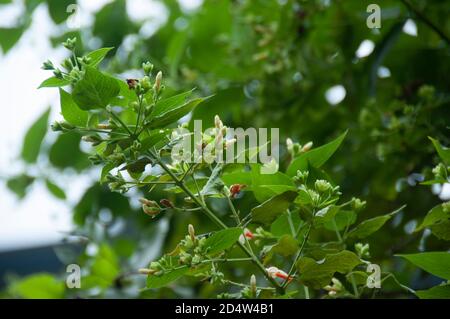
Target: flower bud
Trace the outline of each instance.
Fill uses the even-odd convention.
[[[108,130],[113,128],[109,123],[107,124],[103,124],[101,123],[97,125],[97,128],[103,130]]]
[[[253,297],[256,297],[257,289],[256,282],[256,278],[254,274],[252,274],[250,278],[250,289],[252,293]]]
[[[362,210],[365,206],[366,205],[366,201],[363,201],[359,199],[354,197],[353,199],[352,197],[352,206],[353,210],[358,211]]]
[[[355,250],[360,258],[362,258],[366,257],[366,258],[370,257],[369,252],[370,247],[369,244],[356,243],[355,246]]]
[[[151,86],[151,82],[149,76],[144,76],[140,82],[143,90],[146,92],[149,90],[150,90]]]
[[[142,206],[144,213],[148,215],[153,218],[160,213],[161,209],[158,207],[143,205]]]
[[[218,115],[215,115],[214,119],[215,127],[219,130],[221,130],[223,126],[223,123]]]
[[[302,148],[301,150],[302,152],[306,152],[310,150],[312,148],[313,144],[313,142],[309,141],[311,142],[306,143]]]
[[[170,200],[166,199],[161,199],[160,202],[161,205],[167,208],[174,208],[174,206],[172,202]]]
[[[68,38],[65,42],[62,43],[65,48],[71,51],[73,51],[75,48],[75,46],[77,39],[76,37],[72,38]]]
[[[147,275],[151,275],[155,273],[157,271],[153,269],[143,268],[139,268],[141,269],[138,269],[139,274]]]
[[[162,82],[162,76],[163,76],[161,71],[159,71],[156,76],[155,81],[153,88],[157,94],[160,91]]]
[[[332,187],[330,183],[328,181],[324,180],[316,180],[315,184],[315,188],[319,193],[323,193],[331,189]]]
[[[292,153],[293,151],[294,144],[291,138],[287,138],[286,141],[286,146],[289,153]]]
[[[188,232],[192,241],[195,242],[196,239],[195,234],[195,230],[193,225],[191,224],[189,224],[188,227]]]
[[[151,207],[158,207],[157,203],[155,201],[149,200],[145,198],[140,198],[139,200],[142,205],[145,205]]]
[[[276,278],[280,278],[289,281],[289,282],[292,281],[293,277],[288,275],[287,273],[282,270],[281,270],[276,267],[273,266],[266,269],[266,270],[269,276],[275,279]]]
[[[142,64],[142,69],[143,67],[144,73],[149,76],[152,71],[154,66],[153,65],[153,64],[148,61]]]
[[[230,188],[230,193],[231,197],[235,197],[247,186],[244,184],[233,184]]]
[[[59,79],[62,79],[63,77],[62,73],[60,69],[55,69],[53,72],[54,76]]]
[[[52,62],[49,60],[48,60],[44,62],[42,66],[42,69],[45,70],[54,70],[54,66]]]

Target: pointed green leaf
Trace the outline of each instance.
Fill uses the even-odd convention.
[[[439,156],[445,163],[450,164],[450,148],[449,148],[442,146],[438,140],[434,139],[431,137],[428,138],[432,141],[432,142]]]
[[[173,123],[177,121],[190,112],[199,104],[205,100],[202,98],[196,98],[185,103],[180,106],[174,107],[166,110],[159,114],[157,113],[154,114],[154,117],[150,124],[150,127],[156,128],[165,126],[169,124]]]
[[[104,74],[94,68],[88,66],[82,79],[75,84],[72,95],[73,99],[82,110],[87,110],[106,107],[112,99],[118,95],[120,91],[120,87],[116,79],[110,76]]]
[[[425,253],[410,254],[406,254],[396,255],[406,259],[418,267],[425,271],[443,279],[450,280],[450,252],[423,252]]]
[[[427,290],[420,290],[415,292],[416,295],[421,299],[450,299],[450,284],[443,284],[445,285],[441,285],[433,287]]]
[[[54,195],[57,198],[62,199],[66,199],[66,195],[65,193],[60,187],[49,180],[47,178],[46,182],[46,186],[50,193]]]
[[[251,210],[252,217],[252,221],[256,223],[269,224],[273,222],[276,218],[289,208],[289,205],[294,201],[298,194],[294,191],[288,191],[281,194],[275,196],[266,201],[259,206],[255,207]]]
[[[50,114],[50,108],[48,108],[37,120],[30,128],[26,134],[24,139],[22,151],[21,155],[24,160],[29,163],[35,163],[39,154],[41,145],[47,131],[49,114]]]
[[[98,66],[105,57],[109,51],[110,51],[115,48],[112,47],[105,47],[107,48],[102,48],[92,51],[85,56],[91,59],[89,65],[89,66],[94,67]]]
[[[318,168],[322,166],[336,151],[339,147],[345,138],[347,133],[347,130],[337,138],[329,143],[324,145],[301,154],[294,160],[292,162],[288,168],[286,173],[290,176],[293,176],[297,174],[297,170],[303,171],[308,169],[308,165],[312,165],[313,167]]]
[[[70,84],[70,80],[60,79],[53,76],[45,80],[40,84],[38,88],[51,87],[62,87],[66,86]]]
[[[338,253],[327,255],[324,259],[317,261],[308,257],[301,257],[297,263],[297,267],[300,275],[299,279],[307,286],[315,289],[319,289],[330,283],[331,279],[336,272],[344,274],[350,272],[355,267],[361,263],[361,261],[357,255],[352,252],[344,250]]]
[[[207,250],[208,255],[212,255],[217,254],[231,247],[238,241],[239,237],[243,234],[243,230],[240,228],[230,228],[222,230],[216,232],[207,239],[205,243],[205,247],[209,250]]]
[[[359,239],[367,237],[377,231],[389,220],[397,213],[402,210],[406,206],[403,206],[391,213],[384,215],[375,217],[364,221],[359,224],[349,232],[346,236],[348,238],[359,238]]]
[[[87,123],[88,119],[88,113],[80,109],[76,103],[73,100],[71,95],[65,91],[61,89],[59,89],[60,94],[60,98],[61,112],[65,120],[73,125],[78,126],[85,127]]]
[[[147,281],[147,288],[154,289],[161,288],[166,286],[172,282],[176,281],[184,275],[189,271],[189,268],[186,266],[171,271],[164,274],[160,276],[150,275],[148,276]]]

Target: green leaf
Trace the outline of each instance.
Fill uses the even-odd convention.
[[[290,235],[283,235],[278,241],[278,243],[273,246],[272,251],[273,252],[282,255],[283,257],[287,257],[293,255],[297,252],[299,245],[298,241]]]
[[[330,205],[318,211],[314,216],[314,226],[317,227],[321,226],[326,223],[332,221],[340,209],[339,207],[334,205]]]
[[[155,112],[153,120],[150,123],[150,127],[156,128],[165,126],[172,123],[177,121],[190,112],[194,110],[197,105],[204,101],[204,98],[196,98],[185,103],[180,106],[177,106],[166,110],[159,114]]]
[[[6,54],[20,39],[25,29],[23,26],[19,26],[21,27],[7,28],[0,28],[0,46],[2,49],[4,54]]]
[[[445,147],[440,144],[438,140],[434,139],[431,137],[428,138],[432,141],[432,142],[439,156],[445,163],[450,164],[450,148]]]
[[[9,179],[6,184],[9,189],[16,194],[19,198],[20,199],[24,198],[26,196],[28,187],[34,182],[35,178],[24,174],[22,174]]]
[[[278,195],[287,191],[294,191],[296,188],[294,183],[290,177],[285,174],[281,172],[277,172],[273,174],[261,174],[262,164],[251,164],[251,170],[252,178],[250,186],[248,189],[249,191],[253,191],[255,198],[261,203],[267,200],[276,195]]]
[[[45,80],[39,85],[38,90],[39,88],[50,87],[62,87],[66,86],[70,84],[70,80],[60,79],[53,76]]]
[[[280,216],[271,224],[270,229],[270,233],[275,236],[277,237],[281,237],[286,234],[291,235],[296,232],[302,223],[302,221],[297,213],[291,213],[291,222],[289,219],[287,211],[286,213],[284,213]],[[292,225],[291,223],[292,220]]]
[[[403,206],[391,213],[385,215],[379,216],[366,220],[362,222],[346,234],[346,238],[359,238],[359,239],[367,237],[377,231],[389,220],[397,213],[402,210],[406,206]]]
[[[81,110],[78,106],[73,100],[71,95],[65,91],[61,89],[59,89],[60,94],[60,98],[61,110],[63,116],[66,121],[76,126],[85,127],[87,123],[88,119],[88,113]]]
[[[108,287],[112,284],[119,274],[120,270],[119,265],[118,258],[112,248],[106,244],[102,244],[99,248],[98,252],[91,267],[91,276],[97,278],[98,283],[104,288]]]
[[[339,147],[346,136],[348,131],[346,131],[337,138],[329,143],[324,145],[301,154],[291,163],[287,170],[287,174],[290,176],[295,176],[298,170],[302,171],[307,170],[309,165],[318,168],[322,166],[335,152]]]
[[[57,198],[62,199],[66,199],[66,195],[64,191],[58,186],[49,180],[47,178],[46,182],[46,186],[49,191]]]
[[[67,12],[67,9],[69,5],[74,4],[77,2],[73,0],[47,0],[48,9],[50,16],[55,23],[59,24],[67,20],[70,14],[72,14],[71,12]]]
[[[445,285],[441,285],[433,287],[427,290],[420,290],[415,292],[415,293],[419,298],[424,299],[450,299],[450,284],[443,284]]]
[[[120,91],[120,87],[116,79],[110,76],[104,74],[92,67],[88,66],[82,79],[75,84],[72,95],[73,99],[82,110],[87,110],[106,107],[112,99],[118,95]]]
[[[58,299],[64,297],[64,281],[58,280],[49,274],[41,273],[43,274],[35,274],[31,276],[25,278],[13,284],[10,289],[12,294],[17,295],[23,298],[30,299]]]
[[[337,214],[336,214],[334,218],[334,223],[333,221],[329,221],[324,224],[324,228],[331,231],[335,231],[336,227],[338,231],[339,231],[343,230],[355,223],[357,215],[354,211],[346,210],[339,210]]]
[[[419,231],[427,227],[431,227],[438,224],[445,222],[447,222],[450,218],[450,211],[445,209],[444,208],[444,204],[440,204],[431,209],[427,214],[422,222],[415,230],[415,231]]]
[[[344,274],[353,270],[353,268],[362,263],[361,262],[357,255],[352,252],[344,250],[336,254],[329,254],[324,259],[317,261],[308,257],[301,257],[297,263],[297,266],[300,276],[299,278],[305,285],[314,289],[319,289],[330,283],[331,279],[336,272]]]
[[[49,151],[49,159],[52,165],[58,168],[64,169],[70,167],[74,168],[77,170],[81,170],[89,166],[89,161],[86,156],[87,155],[80,150],[80,135],[73,132],[69,132],[64,134],[59,135],[57,140],[52,146]]]
[[[450,252],[423,252],[425,253],[410,254],[406,254],[396,255],[406,259],[421,269],[438,277],[450,280]]]
[[[190,96],[192,95],[193,90],[191,90],[163,99],[159,100],[156,104],[152,114],[154,116],[160,116],[167,112],[177,108],[177,107],[181,106],[186,103],[186,99]]]
[[[97,67],[105,57],[109,51],[110,51],[115,48],[112,47],[105,47],[107,48],[102,48],[92,51],[85,56],[91,59],[89,66],[93,67]]]
[[[275,196],[266,201],[259,206],[255,207],[251,210],[252,217],[252,221],[256,223],[269,224],[273,222],[277,217],[287,210],[290,204],[294,201],[298,194],[294,191],[288,191],[281,194]]]
[[[218,231],[211,235],[205,242],[205,246],[208,250],[208,255],[214,255],[222,252],[227,249],[231,247],[238,241],[239,237],[243,234],[243,230],[240,228],[230,228]]]
[[[41,145],[47,131],[49,114],[50,114],[50,108],[48,108],[36,121],[30,128],[26,134],[24,139],[22,151],[21,155],[24,160],[29,163],[35,163],[39,154]]]
[[[186,266],[166,273],[161,276],[149,275],[147,279],[147,288],[154,289],[161,288],[167,286],[168,284],[177,280],[184,275],[189,271],[189,268]]]
[[[223,163],[218,163],[213,170],[206,184],[201,191],[202,196],[203,195],[214,195],[221,194],[224,187],[224,184],[220,178],[220,176],[222,172],[223,167]]]

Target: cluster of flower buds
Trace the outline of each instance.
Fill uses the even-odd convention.
[[[309,172],[307,171],[303,171],[297,170],[297,172],[296,176],[293,177],[293,181],[303,185],[304,184],[306,184],[307,178],[308,180]]]
[[[144,71],[145,75],[150,76],[152,71],[154,67],[154,65],[148,61],[142,64],[142,67]]]
[[[270,277],[275,279],[278,278],[282,279],[285,281],[291,282],[294,278],[295,277],[290,276],[285,272],[276,267],[272,266],[273,267],[266,268],[266,271]]]
[[[432,169],[432,173],[433,173],[436,180],[445,180],[445,182],[448,178],[448,168],[442,163],[440,163]]]
[[[116,192],[125,193],[129,190],[124,179],[121,174],[114,175],[110,174],[106,175],[106,180],[111,191]],[[92,157],[88,158],[92,161]]]
[[[216,284],[220,285],[224,284],[224,274],[216,269],[217,268],[213,266],[210,272],[210,280],[209,280],[211,284]]]
[[[328,295],[331,296],[335,296],[339,293],[342,292],[344,287],[343,286],[341,282],[336,278],[332,278],[331,281],[332,281],[332,285],[328,285],[323,288],[327,291],[328,291]]]
[[[327,195],[334,196],[340,196],[341,194],[340,190],[340,186],[337,186],[333,187],[329,182],[325,180],[320,179],[315,181],[315,189],[318,193],[322,194],[326,193]]]
[[[48,60],[44,62],[41,68],[44,70],[54,70],[55,68],[53,64],[50,60]]]
[[[161,211],[161,207],[159,206],[157,202],[143,198],[142,198],[139,200],[142,205],[142,210],[143,208],[144,213],[153,218],[157,216]]]
[[[355,246],[355,250],[360,258],[370,258],[370,248],[369,244],[356,243]]]
[[[286,147],[289,154],[293,159],[295,157],[302,153],[309,151],[312,148],[313,144],[311,141],[302,146],[302,145],[298,143],[294,143],[291,138],[287,138],[286,141]]]
[[[186,265],[195,266],[201,263],[205,259],[206,249],[205,245],[206,241],[206,237],[198,238],[195,234],[195,230],[193,225],[189,224],[188,229],[188,235],[186,235],[185,239],[181,241],[179,247],[181,251],[179,255],[179,259],[180,263]]]
[[[75,47],[77,40],[77,38],[75,37],[73,38],[69,38],[61,44],[65,47],[65,48],[71,51],[72,51],[76,48]]]
[[[358,198],[353,197],[352,199],[351,206],[352,204],[352,209],[357,212],[358,211],[362,210],[366,205],[366,201],[363,201]]]

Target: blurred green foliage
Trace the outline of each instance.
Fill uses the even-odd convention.
[[[326,167],[329,176],[348,197],[359,196],[369,203],[363,218],[379,216],[406,203],[407,207],[370,239],[371,256],[384,270],[395,273],[399,281],[418,288],[429,288],[434,279],[393,254],[449,250],[448,241],[409,230],[412,222],[418,226],[430,209],[441,202],[428,185],[419,185],[422,181],[431,177],[431,168],[440,162],[428,135],[436,139],[443,145],[450,145],[449,125],[450,23],[450,8],[445,1],[410,0],[406,1],[387,0],[380,2],[382,22],[381,29],[369,29],[366,24],[368,1],[338,0],[325,1],[207,0],[195,10],[184,10],[176,0],[161,1],[169,16],[150,36],[140,31],[146,21],[133,21],[128,17],[125,0],[112,1],[96,12],[93,27],[74,31],[61,24],[68,18],[65,8],[76,1],[26,0],[26,11],[15,27],[0,29],[0,46],[5,54],[12,48],[29,26],[36,7],[46,1],[50,16],[61,32],[51,41],[56,45],[68,36],[76,35],[81,41],[77,51],[85,53],[99,47],[89,47],[93,38],[100,40],[102,47],[116,47],[108,56],[109,72],[119,74],[138,69],[143,61],[149,60],[165,74],[168,90],[182,92],[195,87],[199,96],[215,95],[193,111],[192,118],[203,120],[206,128],[216,113],[231,127],[279,127],[282,136],[304,144],[309,141],[321,146],[348,129],[347,137]],[[49,276],[39,275],[13,284],[9,295],[27,298],[73,296],[154,297],[211,297],[218,293],[213,286],[185,279],[176,286],[154,290],[138,291],[143,279],[127,274],[146,265],[162,251],[170,251],[183,236],[188,223],[198,225],[199,232],[208,231],[212,226],[198,215],[169,213],[151,221],[125,198],[94,183],[73,207],[76,236],[87,239],[85,252],[66,261],[79,263],[87,272],[86,282],[99,289],[65,290]],[[46,111],[27,132],[21,158],[32,167],[39,156],[46,160],[48,172],[90,174],[88,156],[80,148],[80,136],[74,133],[60,136],[53,142],[43,141],[48,115]],[[8,187],[23,199],[30,184],[39,179],[46,181],[50,193],[62,199],[66,196],[52,175],[30,176],[25,172],[8,180]],[[342,85],[347,93],[338,105],[329,105],[324,94],[334,85]],[[406,297],[405,291],[386,280],[380,293],[380,297]],[[354,54],[363,40],[372,40],[376,47],[368,57],[359,58]],[[401,30],[409,18],[417,24],[417,36],[408,35]],[[241,212],[253,207],[254,199],[245,195],[238,204]],[[248,277],[249,269],[230,269],[229,273],[238,278]],[[389,69],[390,77],[380,77],[378,71],[381,66]],[[157,200],[168,196],[156,190],[152,196]],[[173,202],[183,201],[182,197],[170,195]],[[33,293],[36,285],[48,288]],[[279,163],[284,172],[288,161]],[[448,36],[443,38],[432,26]],[[210,203],[223,210],[221,203]],[[91,253],[91,247],[97,247],[97,253]],[[282,154],[287,159],[288,155],[283,147]]]

